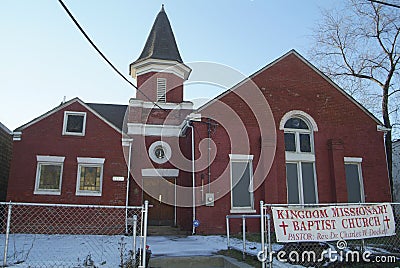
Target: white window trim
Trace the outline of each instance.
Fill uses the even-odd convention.
[[[256,213],[256,211],[254,208],[254,195],[253,174],[253,168],[252,163],[254,156],[254,155],[231,154],[230,155],[229,153],[230,163],[230,181],[231,203],[231,208],[230,213]],[[232,172],[232,163],[234,162],[245,162],[249,163],[250,181],[251,186],[252,185],[253,189],[250,193],[250,200],[251,206],[249,207],[234,207],[233,204],[233,193]]]
[[[285,129],[284,126],[289,119],[297,117],[304,120],[307,123],[309,123],[309,127],[311,127],[311,131],[313,132],[317,132],[318,131],[318,127],[314,119],[308,114],[307,113],[300,110],[294,110],[287,112],[282,118],[279,125],[279,127],[280,131]]]
[[[315,161],[286,161],[286,164],[296,164],[297,166],[298,187],[299,195],[299,205],[304,204],[304,192],[303,185],[302,168],[301,164],[304,163],[312,163],[313,165],[313,170],[315,189],[314,189],[316,200],[316,204],[320,203],[319,202],[318,193],[318,186],[317,181],[316,168]],[[287,200],[289,200],[288,190],[287,192]],[[287,182],[287,174],[286,176],[286,184]],[[297,205],[295,204],[288,204],[291,205]]]
[[[362,163],[363,159],[360,157],[344,157],[344,161],[346,164],[355,163]]]
[[[56,156],[44,156],[38,155],[36,156],[37,160],[37,167],[36,172],[35,185],[34,194],[37,195],[61,195],[62,182],[63,172],[63,166],[65,158],[66,157]],[[41,165],[50,165],[52,164],[57,165],[61,165],[60,179],[59,186],[60,184],[60,189],[56,190],[44,189],[39,189],[40,173],[41,169]]]
[[[64,113],[63,126],[62,135],[82,136],[85,136],[86,126],[86,116],[87,116],[86,112],[85,112],[66,111]],[[68,115],[79,115],[84,116],[83,123],[82,133],[72,132],[68,132],[67,129],[67,125]]]
[[[78,196],[102,196],[103,177],[104,169],[104,165],[105,159],[103,158],[97,158],[81,157],[77,157],[78,166],[77,171],[76,189],[76,193],[74,193]],[[100,190],[98,191],[79,190],[80,184],[81,167],[98,167],[100,166],[101,167],[100,178]]]
[[[105,158],[98,158],[82,157],[77,157],[77,162],[80,164],[96,164],[101,165],[99,164],[103,165],[105,161]]]
[[[362,160],[362,158],[356,157],[344,157],[344,165],[349,164],[357,165],[358,169],[359,177],[360,190],[361,198],[361,202],[364,203],[365,201],[365,196],[363,180],[362,165],[361,166]]]
[[[63,163],[65,159],[65,157],[57,156],[47,156],[37,155],[36,157],[38,162],[50,162]]]
[[[286,152],[285,157],[286,155],[286,162],[315,162],[315,155],[311,153],[302,153],[290,152]]]
[[[237,161],[237,162],[241,161],[248,162],[249,160],[252,161],[254,157],[254,155],[250,155],[236,154],[229,154],[229,157],[231,161]]]

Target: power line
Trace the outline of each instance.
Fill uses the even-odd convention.
[[[87,40],[92,46],[100,55],[109,65],[112,69],[128,83],[144,96],[147,99],[151,102],[157,107],[167,112],[168,111],[157,104],[157,103],[153,101],[142,91],[124,76],[100,50],[94,43],[86,33],[79,23],[74,17],[62,0],[58,0],[58,1],[62,6],[65,11]]]
[[[395,4],[383,2],[384,1],[374,0],[367,0],[371,2],[380,4],[389,6],[397,8],[400,8],[400,6]]]

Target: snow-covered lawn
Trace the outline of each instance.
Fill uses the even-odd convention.
[[[102,235],[45,235],[23,234],[11,234],[9,244],[7,262],[10,267],[80,267],[84,267],[84,263],[90,263],[91,259],[97,267],[118,267],[121,261],[121,251],[126,261],[133,244],[132,237],[119,235],[112,236]],[[203,256],[212,255],[221,250],[227,249],[227,241],[226,237],[220,236],[198,236],[176,237],[151,236],[147,238],[147,243],[150,247],[153,256]],[[261,250],[261,244],[247,241],[247,250],[255,255]],[[232,248],[242,250],[242,241],[233,237],[230,242]],[[3,264],[3,255],[5,239],[5,235],[0,235],[0,263]]]

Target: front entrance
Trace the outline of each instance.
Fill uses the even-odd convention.
[[[144,200],[149,200],[149,207],[148,224],[154,226],[176,226],[176,208],[175,204],[176,200],[176,178],[147,177],[143,179],[144,193]]]

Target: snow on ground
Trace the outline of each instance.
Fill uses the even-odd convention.
[[[85,263],[90,264],[91,260],[98,267],[118,267],[121,261],[121,252],[123,252],[124,259],[128,259],[128,254],[132,247],[133,242],[132,237],[119,235],[112,236],[102,235],[45,235],[23,234],[11,234],[10,237],[8,253],[8,264],[12,267],[20,268],[37,266],[46,267],[83,267]],[[147,238],[147,242],[152,252],[152,256],[168,256],[172,257],[189,256],[205,256],[212,255],[221,250],[227,249],[227,241],[226,237],[220,236],[199,236],[177,237],[151,236]],[[246,241],[246,251],[255,256],[261,249],[261,244]],[[230,243],[231,247],[240,251],[243,249],[242,239],[231,238]],[[5,239],[5,235],[0,233],[0,263],[3,264],[3,255]],[[276,251],[281,247],[278,245],[273,245],[273,250]],[[276,267],[287,267],[287,264],[279,265],[276,261]]]

